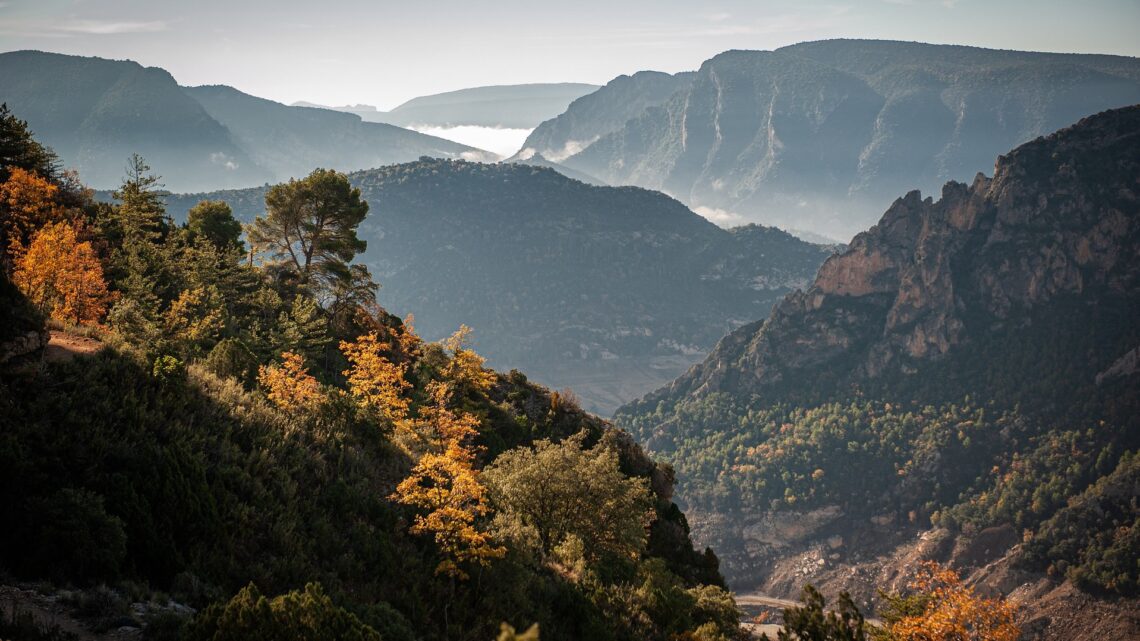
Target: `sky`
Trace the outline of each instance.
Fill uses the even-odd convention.
[[[0,0],[0,51],[31,49],[131,60],[169,70],[182,85],[227,84],[251,94],[287,103],[304,100],[327,105],[368,104],[387,110],[412,97],[481,85],[569,81],[603,84],[617,75],[650,69],[672,72],[696,69],[702,61],[726,49],[770,49],[798,42],[840,37],[893,39],[1025,50],[1140,55],[1140,0],[862,0],[858,1],[566,0],[556,3],[516,0]]]

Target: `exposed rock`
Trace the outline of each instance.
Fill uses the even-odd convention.
[[[30,354],[45,347],[48,342],[50,337],[49,332],[45,330],[39,331],[30,331],[0,345],[0,364],[11,359]]]

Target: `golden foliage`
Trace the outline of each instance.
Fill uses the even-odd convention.
[[[430,404],[420,407],[419,418],[403,421],[401,428],[415,432],[426,443],[428,448],[411,472],[398,486],[392,498],[402,504],[424,509],[427,514],[417,514],[410,529],[413,534],[433,536],[444,557],[435,572],[463,579],[469,577],[459,564],[473,563],[486,566],[491,560],[505,556],[505,548],[493,544],[490,536],[476,526],[476,520],[488,513],[486,491],[475,468],[475,449],[470,442],[477,434],[478,418],[468,413],[449,409],[451,390],[447,383],[432,382],[429,386]]]
[[[451,359],[442,372],[445,379],[455,384],[461,392],[465,393],[473,391],[486,393],[495,382],[495,375],[484,368],[485,359],[468,347],[472,330],[467,325],[462,325],[453,335],[442,342],[443,348],[451,353]]]
[[[973,588],[963,585],[957,573],[934,562],[926,562],[909,586],[925,601],[921,613],[902,617],[887,625],[890,638],[897,641],[1017,641],[1021,631],[1014,623],[1015,608],[1002,598],[992,599],[977,595]]]
[[[320,403],[322,396],[319,383],[308,373],[303,356],[290,352],[283,352],[281,365],[260,366],[258,378],[260,385],[266,389],[268,398],[280,409],[287,411],[299,409],[311,409]]]
[[[403,396],[411,386],[405,378],[406,365],[393,363],[388,357],[393,348],[392,344],[380,340],[376,331],[361,336],[354,342],[342,341],[339,347],[351,366],[343,372],[352,395],[364,406],[377,412],[389,421],[401,421],[407,418],[409,407],[409,400]]]
[[[196,288],[183,290],[177,299],[173,301],[165,316],[168,330],[176,339],[195,345],[214,340],[224,328],[224,312],[221,295],[216,288]]]
[[[109,297],[101,265],[89,241],[79,242],[77,228],[68,222],[47,223],[35,234],[29,247],[19,252],[16,260],[13,281],[30,300],[57,320],[78,323],[96,323],[105,313]]]
[[[23,246],[36,231],[49,223],[57,222],[65,218],[65,211],[58,203],[59,187],[35,173],[18,167],[12,167],[7,181],[0,184],[0,232],[10,252]]]

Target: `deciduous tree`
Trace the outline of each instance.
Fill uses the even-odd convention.
[[[259,367],[258,381],[265,390],[269,399],[280,409],[287,411],[312,409],[319,404],[322,397],[319,383],[309,374],[302,356],[289,352],[281,354],[281,363]]]
[[[957,573],[934,562],[925,562],[910,585],[911,595],[889,595],[883,617],[886,622],[886,637],[892,641],[1016,641],[1021,634],[1014,622],[1015,608],[1004,599],[981,597],[970,587],[963,585]]]
[[[406,420],[408,413],[409,401],[405,394],[411,386],[405,378],[406,365],[393,363],[389,358],[393,348],[391,344],[380,340],[374,331],[359,337],[356,341],[341,341],[340,348],[351,367],[343,372],[351,392],[363,406],[376,412],[385,419],[392,422]]]
[[[58,320],[77,323],[97,322],[107,310],[108,294],[101,265],[90,242],[79,242],[76,228],[68,222],[48,223],[36,233],[29,247],[18,258],[13,280],[33,303]]]

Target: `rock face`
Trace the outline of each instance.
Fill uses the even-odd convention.
[[[558,162],[577,153],[603,136],[619,129],[629,120],[639,115],[646,109],[660,105],[676,93],[688,87],[694,74],[690,72],[673,74],[650,71],[642,71],[631,76],[621,75],[596,91],[573,101],[564,113],[541,124],[529,135],[515,159],[526,160],[537,154],[553,162]]]
[[[1140,278],[1140,184],[1140,108],[1133,107],[1095,115],[1068,129],[1024,145],[998,160],[992,180],[979,174],[971,185],[947,183],[938,202],[913,191],[894,202],[877,225],[855,237],[847,251],[827,259],[810,288],[787,295],[765,322],[748,325],[725,337],[707,359],[666,388],[649,396],[642,407],[653,407],[658,401],[721,392],[746,397],[824,367],[850,381],[872,379],[888,372],[906,373],[970,342],[971,330],[967,326],[968,317],[982,317],[995,324],[1059,297],[1095,289],[1123,296],[1136,292]]]
[[[49,334],[45,329],[40,331],[29,331],[1,344],[0,345],[0,363],[3,363],[11,359],[30,354],[45,347],[48,344]]]
[[[1120,57],[1033,53],[886,41],[832,40],[795,45],[772,51],[728,51],[709,60],[670,95],[647,92],[639,111],[596,115],[593,105],[638,77],[615,83],[570,105],[566,113],[537,129],[528,145],[548,158],[612,184],[631,184],[662,190],[695,208],[706,207],[789,229],[804,229],[844,240],[869,226],[894,196],[914,187],[932,191],[948,180],[969,180],[976,172],[988,170],[995,155],[1101,110],[1140,103],[1140,60]]]

